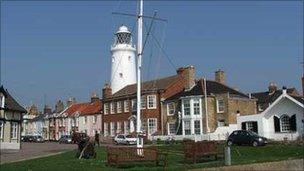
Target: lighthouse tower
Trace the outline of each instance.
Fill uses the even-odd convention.
[[[114,43],[111,48],[112,59],[111,72],[111,85],[112,93],[114,93],[121,89],[127,85],[136,83],[136,63],[135,59],[136,49],[134,45],[132,45],[132,38],[131,33],[126,26],[122,25],[115,34],[115,38]]]

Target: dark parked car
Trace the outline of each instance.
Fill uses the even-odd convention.
[[[44,141],[43,137],[39,135],[35,135],[34,137],[33,135],[33,142],[43,143]]]
[[[61,136],[61,138],[59,139],[59,143],[64,143],[69,144],[67,143],[72,143],[72,136],[70,135],[65,135]]]
[[[246,145],[258,146],[267,144],[267,139],[264,137],[260,136],[256,133],[252,131],[242,130],[235,130],[237,131],[233,131],[228,138],[227,143],[229,146],[233,144],[241,145],[245,144]]]
[[[30,135],[25,135],[27,136],[22,136],[21,141],[26,142],[33,142],[34,140],[34,136]]]

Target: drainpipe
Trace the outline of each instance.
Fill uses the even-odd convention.
[[[205,116],[206,120],[206,130],[207,128],[206,132],[209,133],[210,132],[208,122],[208,114],[207,99],[207,89],[206,82],[206,78],[202,79],[204,80],[204,89],[205,103],[205,114],[206,118]]]

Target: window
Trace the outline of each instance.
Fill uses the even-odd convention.
[[[141,99],[141,109],[146,109],[147,101],[146,100],[146,96],[142,96]]]
[[[242,126],[242,130],[247,130],[252,131],[258,133],[258,122],[256,121],[252,121],[248,122],[242,122],[241,125]]]
[[[225,125],[225,121],[223,120],[218,120],[218,127],[226,126]]]
[[[130,101],[126,100],[124,102],[124,112],[129,112],[129,102]]]
[[[148,98],[148,109],[155,109],[156,107],[156,95],[149,95]]]
[[[184,134],[187,135],[191,135],[191,126],[190,121],[184,121]]]
[[[11,124],[11,139],[17,139],[18,131],[18,123],[16,122],[11,122],[12,126]]]
[[[176,124],[174,123],[168,123],[168,135],[175,135],[176,133]]]
[[[0,139],[4,138],[3,137],[4,132],[3,134],[4,131],[4,122],[2,121],[0,121]]]
[[[136,99],[132,99],[132,111],[136,111],[137,109],[137,100]]]
[[[186,99],[184,100],[183,101],[183,107],[184,115],[189,116],[190,114],[190,100]]]
[[[157,119],[155,118],[149,118],[148,121],[148,134],[150,135],[156,132],[157,130]]]
[[[110,103],[110,110],[111,114],[114,114],[115,110],[114,107],[114,103],[112,103],[114,102]]]
[[[4,108],[5,102],[5,101],[4,97],[5,99],[4,95],[1,94],[0,97],[0,107],[3,108]]]
[[[104,123],[104,136],[107,136],[108,134],[108,123]]]
[[[110,135],[113,136],[115,131],[114,124],[113,122],[110,122]]]
[[[121,133],[121,122],[117,122],[117,126],[116,133]]]
[[[128,121],[124,121],[124,134],[128,134],[129,132],[129,128],[130,130],[129,126],[129,122]]]
[[[280,119],[281,125],[281,132],[289,132],[290,130],[290,120],[289,116],[285,115],[282,115]]]
[[[258,104],[258,111],[263,111],[262,105],[260,104]]]
[[[104,114],[108,114],[109,112],[109,108],[108,104],[104,104]]]
[[[175,111],[175,107],[173,102],[169,103],[167,105],[167,115],[174,115]]]
[[[84,124],[88,123],[87,122],[87,116],[85,116],[84,119]]]
[[[93,118],[93,123],[95,124],[97,121],[97,116],[95,114]]]
[[[224,100],[222,99],[218,99],[217,102],[217,113],[223,113],[224,111]]]
[[[200,115],[200,103],[199,99],[194,99],[193,102],[193,110],[194,108],[193,113],[195,115]]]
[[[122,103],[123,102],[119,101],[117,103],[117,113],[121,113],[122,111]]]
[[[196,135],[200,135],[201,133],[201,127],[200,120],[195,120],[194,123],[194,132]]]
[[[62,125],[65,126],[65,118],[62,118]]]

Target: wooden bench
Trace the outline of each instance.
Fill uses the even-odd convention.
[[[167,154],[165,153],[160,152],[156,147],[146,147],[142,148],[130,147],[117,147],[109,146],[106,148],[107,154],[107,165],[114,166],[118,166],[124,164],[135,162],[155,162],[157,166],[158,165],[162,163],[165,168],[167,164]]]
[[[218,143],[214,141],[201,141],[197,142],[191,141],[187,140],[189,141],[184,141],[184,148],[185,162],[189,162],[196,163],[200,158],[204,158],[209,157],[207,158],[214,157],[216,161],[218,158],[223,156],[223,151],[219,151],[218,147]]]

